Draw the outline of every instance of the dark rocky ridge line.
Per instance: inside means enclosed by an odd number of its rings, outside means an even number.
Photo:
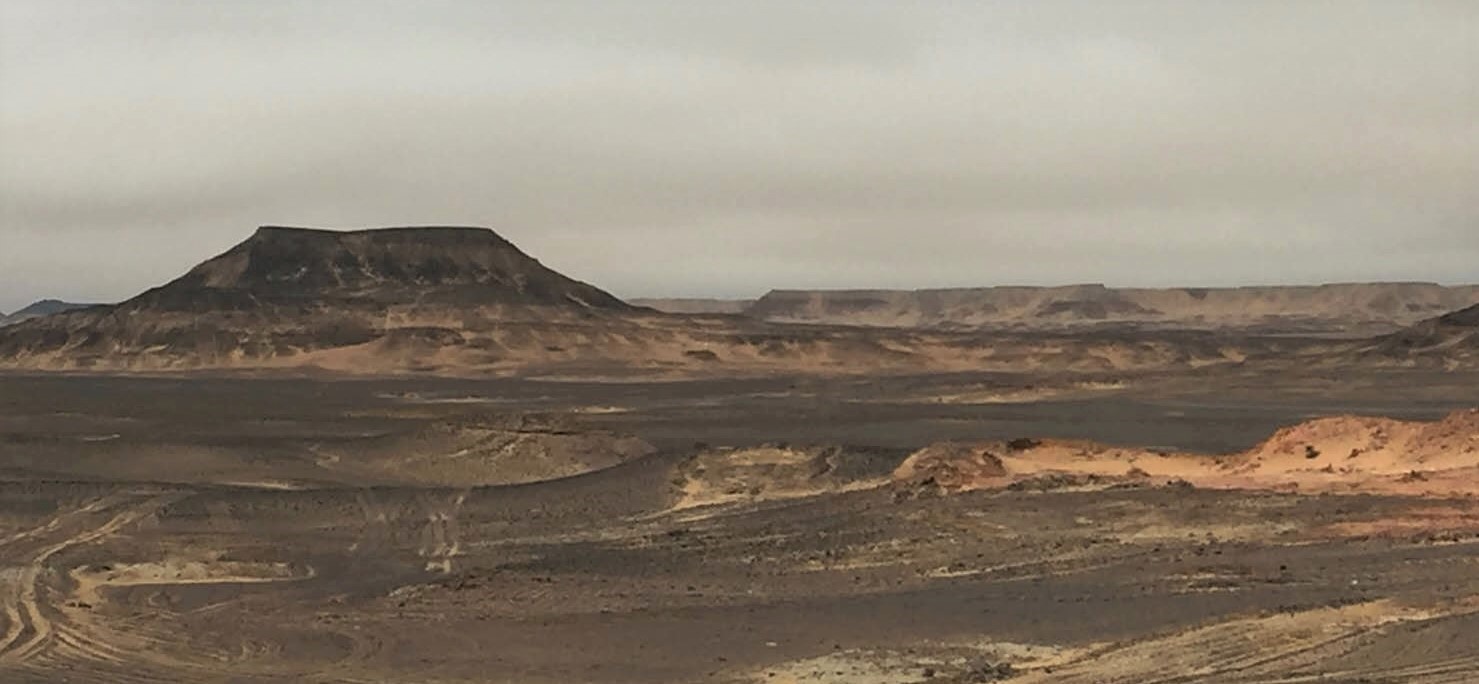
[[[1439,325],[1445,325],[1474,328],[1479,328],[1479,304],[1472,306],[1440,316],[1437,321]]]
[[[1455,368],[1479,363],[1479,303],[1462,309],[1431,318],[1391,334],[1377,337],[1355,354],[1356,361],[1396,362],[1403,365],[1441,365]]]
[[[743,314],[755,303],[755,299],[680,298],[631,298],[626,300],[633,305],[647,307],[661,312],[679,314]]]

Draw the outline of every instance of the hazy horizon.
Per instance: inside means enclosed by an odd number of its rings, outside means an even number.
[[[1479,286],[1478,281],[1394,280],[1258,283],[1222,285],[1189,284],[1145,286],[1087,281],[1073,281],[1037,283],[1015,282],[889,288],[877,287],[837,287],[803,288],[771,287],[757,292],[734,294],[687,294],[681,293],[649,295],[642,294],[628,295],[618,292],[612,293],[624,299],[725,299],[738,300],[755,299],[772,290],[929,290],[972,289],[999,287],[1047,287],[1102,286],[1113,288],[1134,288],[1138,287],[1212,289],[1247,287],[1297,287],[1372,284],[1433,284],[1450,287]],[[475,228],[492,230],[518,246],[517,242],[501,231],[484,226],[464,225],[408,225],[338,228],[315,226],[272,224],[256,228],[290,228],[344,232],[364,230],[418,228]],[[57,300],[69,303],[114,304],[140,293],[136,292],[125,296],[107,299],[70,299],[63,297],[44,296],[9,308],[0,307],[0,313],[13,313],[27,306],[47,300]],[[214,253],[187,265],[182,265],[178,272],[166,279],[172,280],[197,264],[219,255]],[[582,279],[579,275],[561,271],[563,274],[605,289],[601,283]],[[559,267],[551,264],[536,254],[529,255],[559,272]],[[165,280],[148,286],[163,285]]]
[[[440,224],[488,226],[552,268],[625,297],[755,297],[770,289],[895,289],[1091,283],[1140,287],[1479,281],[1479,5],[1472,3],[1057,2],[965,5],[873,2],[745,3],[425,2],[98,3],[18,0],[0,6],[0,311],[11,312],[36,300],[119,301],[167,281],[268,225],[351,228]]]

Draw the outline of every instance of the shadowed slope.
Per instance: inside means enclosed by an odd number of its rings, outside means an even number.
[[[1408,365],[1434,365],[1452,367],[1468,367],[1479,362],[1479,305],[1475,305],[1427,320],[1395,333],[1377,338],[1357,352],[1358,357],[1368,360],[1396,361]]]

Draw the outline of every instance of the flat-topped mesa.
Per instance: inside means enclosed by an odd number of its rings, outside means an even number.
[[[225,252],[198,265],[175,280],[116,305],[88,307],[6,327],[0,333],[0,367],[130,369],[329,367],[359,371],[511,365],[552,357],[575,343],[584,344],[609,326],[625,326],[627,315],[644,312],[597,288],[549,269],[491,230],[467,227],[415,227],[346,231],[266,226]],[[579,334],[565,331],[576,323],[586,324]]]
[[[895,327],[986,328],[1002,326],[1028,328],[1104,324],[1128,324],[1207,329],[1225,328],[1266,329],[1280,332],[1301,331],[1385,333],[1443,313],[1479,302],[1479,285],[1445,286],[1433,283],[1402,282],[1398,283],[1344,283],[1304,286],[1266,286],[1211,288],[1115,288],[1096,283],[1050,287],[1015,286],[911,290],[775,290],[758,299],[747,311],[750,316],[771,321]]]
[[[547,268],[490,229],[473,227],[404,227],[346,231],[264,226],[243,242],[224,253],[201,264],[173,282],[142,295],[135,304],[170,309],[199,309],[201,305],[237,308],[256,302],[362,300],[379,304],[422,303],[473,305],[484,304],[624,310],[630,307],[612,295]]]

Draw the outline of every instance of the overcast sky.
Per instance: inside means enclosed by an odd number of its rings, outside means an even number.
[[[623,295],[757,295],[772,287],[908,287],[1095,282],[1124,285],[1214,285],[1376,280],[1479,281],[1479,1],[1288,2],[839,2],[277,1],[230,2],[3,0],[0,23],[0,311],[40,297],[116,301],[171,278],[268,224],[344,227],[463,223],[493,227],[548,265]]]

